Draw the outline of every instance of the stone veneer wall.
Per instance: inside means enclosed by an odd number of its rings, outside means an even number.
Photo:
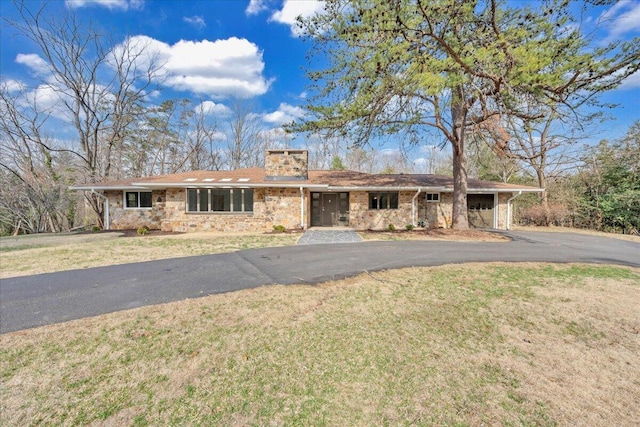
[[[421,193],[418,197],[418,220],[424,219],[428,228],[450,228],[452,224],[452,211],[453,197],[452,193],[440,193],[440,202],[426,202],[426,193]]]
[[[380,209],[382,210],[369,209],[369,192],[364,192],[352,191],[349,198],[350,210],[349,226],[361,230],[371,229],[372,230],[383,230],[388,228],[389,224],[393,224],[398,229],[403,229],[408,224],[412,223],[411,214],[411,201],[416,192],[399,192],[399,200],[398,209]]]
[[[110,228],[113,230],[136,229],[145,225],[151,229],[160,229],[162,226],[162,221],[165,214],[166,192],[163,190],[154,190],[152,193],[152,208],[138,208],[124,209],[124,191],[106,191],[105,196],[109,199],[110,221]]]
[[[212,213],[187,213],[185,203],[186,193],[185,189],[173,189],[167,190],[167,204],[166,209],[167,217],[162,223],[162,229],[166,231],[183,232],[208,231],[271,231],[275,225],[282,225],[288,229],[295,229],[300,228],[300,194],[299,189],[258,188],[254,190],[254,199],[253,212],[241,213],[222,212]]]
[[[265,158],[265,173],[266,177],[281,178],[285,179],[290,178],[302,180],[308,179],[308,152],[305,150],[267,150]]]
[[[495,209],[495,213],[498,217],[497,224],[497,228],[500,229],[505,230],[507,226],[507,200],[513,197],[513,193],[498,193],[498,205]]]
[[[265,226],[267,230],[271,230],[275,225],[282,225],[288,229],[299,229],[301,226],[301,221],[300,208],[301,204],[300,197],[300,190],[297,188],[267,188],[265,192],[264,201],[264,212]],[[309,192],[305,190],[305,202],[307,202],[309,198]],[[308,209],[305,203],[305,219],[306,221]],[[255,208],[255,199],[254,201],[254,210]]]
[[[149,209],[123,209],[123,191],[109,191],[104,194],[109,198],[111,227],[115,230],[122,229],[135,229],[146,224],[149,228],[177,232],[214,231],[271,231],[275,225],[282,225],[288,229],[300,229],[300,190],[296,188],[254,188],[254,213],[186,213],[186,189],[157,190],[152,192],[153,207]],[[369,193],[352,191],[349,198],[350,208],[350,217],[349,226],[360,230],[371,229],[378,230],[387,229],[390,223],[398,229],[402,229],[413,221],[411,214],[411,202],[416,192],[399,192],[399,209],[381,210],[372,210],[368,209]],[[440,203],[427,203],[423,192],[417,198],[417,219],[425,219],[430,228],[451,228],[451,223],[453,197],[451,193],[440,193]],[[498,229],[506,229],[507,208],[506,203],[513,193],[501,193],[498,198],[499,202],[495,212],[498,216]],[[310,197],[309,191],[305,189],[305,200],[304,213],[305,227],[309,227]]]

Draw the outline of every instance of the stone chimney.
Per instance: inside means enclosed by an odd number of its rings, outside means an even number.
[[[282,149],[278,150],[267,150],[265,158],[265,180],[282,180],[295,181],[308,179],[308,154],[307,150],[291,149]]]

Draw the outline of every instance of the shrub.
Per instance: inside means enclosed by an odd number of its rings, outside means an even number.
[[[286,230],[285,226],[281,225],[274,225],[273,227],[274,231],[280,233],[284,233]]]
[[[388,230],[391,231],[395,231],[396,229],[395,225],[393,224],[389,224],[388,226]]]
[[[547,208],[541,205],[534,205],[524,209],[520,213],[520,223],[524,225],[547,226],[551,225],[560,226],[565,226],[570,225],[570,211],[566,206],[559,204],[549,204]]]
[[[407,224],[405,227],[407,231],[412,231],[414,228],[415,227],[411,224]]]
[[[149,231],[149,227],[145,225],[140,227],[137,230],[137,234],[143,236],[141,235],[146,235]]]
[[[101,230],[100,226],[96,225],[94,225],[91,230],[93,231],[91,232],[97,232]]]

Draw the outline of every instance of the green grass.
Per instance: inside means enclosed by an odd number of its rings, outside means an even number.
[[[82,425],[101,422],[123,425],[293,425],[316,426],[359,425],[483,425],[542,426],[582,424],[595,418],[565,418],[599,410],[609,402],[627,402],[632,411],[597,414],[602,424],[631,425],[634,404],[640,396],[640,388],[619,389],[619,369],[638,370],[638,364],[627,366],[623,361],[638,355],[637,333],[620,334],[620,330],[639,322],[617,304],[602,312],[609,303],[598,290],[604,286],[624,301],[639,303],[640,272],[628,268],[576,265],[562,266],[508,265],[498,264],[406,269],[373,274],[319,286],[275,286],[139,309],[1,336],[0,398],[5,425]],[[587,355],[591,368],[611,373],[597,384],[599,400],[591,406],[578,394],[554,395],[554,369],[570,369],[580,358],[567,359],[569,352]],[[574,295],[588,298],[589,304],[575,306]],[[611,350],[619,351],[619,362],[610,358]],[[553,367],[541,364],[545,358],[555,361]],[[616,324],[617,342],[610,339]]]

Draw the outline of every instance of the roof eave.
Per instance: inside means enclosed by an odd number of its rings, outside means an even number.
[[[68,190],[77,191],[93,191],[126,190],[143,190],[147,189],[146,187],[134,185],[117,185],[111,186],[99,185],[93,186],[82,185],[78,186],[70,186]]]

